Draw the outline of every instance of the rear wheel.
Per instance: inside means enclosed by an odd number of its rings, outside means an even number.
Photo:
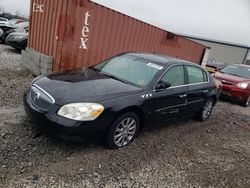
[[[131,112],[127,113],[126,113],[117,118],[115,122],[112,125],[105,138],[105,142],[107,147],[111,149],[115,149],[123,147],[129,145],[134,139],[138,132],[139,128],[139,124],[140,122],[138,117],[135,113]]]
[[[212,112],[214,104],[214,100],[211,98],[207,100],[201,111],[198,116],[198,119],[201,121],[206,121],[208,119]]]

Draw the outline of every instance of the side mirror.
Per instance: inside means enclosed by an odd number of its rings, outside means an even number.
[[[169,82],[161,81],[157,83],[155,87],[156,90],[165,90],[165,89],[170,87],[171,85]]]

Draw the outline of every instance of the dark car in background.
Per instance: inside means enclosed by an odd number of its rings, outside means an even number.
[[[214,73],[221,70],[222,69],[226,66],[226,64],[218,62],[210,61],[208,61],[205,68],[206,68],[207,71],[212,74],[213,73]]]
[[[37,124],[44,131],[49,134],[63,139],[74,136],[82,136],[91,133],[104,135],[104,141],[109,148],[117,148],[125,146],[132,142],[140,129],[144,127],[152,127],[172,121],[195,117],[202,121],[208,119],[217,100],[215,83],[211,75],[198,65],[182,60],[160,55],[140,53],[126,53],[114,57],[99,64],[93,67],[79,69],[63,74],[58,74],[47,76],[42,76],[35,79],[25,95],[24,100],[26,112]]]
[[[7,44],[19,51],[24,50],[26,49],[28,40],[28,33],[24,33],[14,32],[15,33],[10,33],[6,39],[6,44]]]
[[[222,87],[222,92],[221,96],[227,98],[235,100],[241,102],[239,103],[246,107],[249,106],[250,100],[250,65],[239,64],[235,64],[233,65],[229,65],[227,66],[223,69],[213,74],[214,78],[215,78],[221,81],[223,86]]]

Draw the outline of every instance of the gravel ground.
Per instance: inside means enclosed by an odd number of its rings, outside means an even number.
[[[243,118],[250,113],[250,108],[244,108],[228,102],[219,102],[216,106],[213,113],[208,121],[203,123],[192,120],[162,127],[154,130],[142,132],[138,138],[128,147],[118,150],[107,150],[100,143],[89,141],[76,145],[59,142],[40,134],[24,113],[22,102],[22,96],[25,90],[29,86],[33,76],[20,66],[20,55],[6,45],[0,44],[0,141],[0,187],[101,187],[207,187],[250,187],[250,123]]]

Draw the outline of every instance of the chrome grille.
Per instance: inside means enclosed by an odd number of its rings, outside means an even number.
[[[52,96],[50,95],[45,91],[41,88],[39,86],[33,85],[30,89],[30,93],[29,93],[31,101],[34,106],[40,110],[44,111],[48,111],[55,101],[54,100]]]

